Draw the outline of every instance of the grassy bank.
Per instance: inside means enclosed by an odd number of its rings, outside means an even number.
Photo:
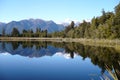
[[[0,41],[62,41],[62,38],[45,38],[33,37],[0,37]]]
[[[100,39],[92,39],[78,38],[46,38],[32,37],[33,38],[29,37],[0,37],[0,41],[47,41],[62,42],[79,42],[85,45],[98,46],[114,47],[118,47],[116,48],[120,49],[120,40],[116,39],[114,40]]]

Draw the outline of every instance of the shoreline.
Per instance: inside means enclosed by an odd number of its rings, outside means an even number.
[[[44,41],[59,42],[78,42],[85,45],[100,46],[114,47],[118,47],[119,46],[120,48],[120,40],[116,39],[115,40],[103,39],[93,39],[79,38],[46,38],[32,37],[0,37],[0,41]]]

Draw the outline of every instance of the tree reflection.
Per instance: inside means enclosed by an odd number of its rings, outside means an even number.
[[[21,45],[23,47],[19,49],[26,49],[27,47],[27,52],[28,52],[27,54],[25,50],[25,53],[20,54],[18,55],[27,56],[33,57],[32,56],[40,57],[44,56],[48,53],[52,56],[53,55],[57,52],[54,51],[59,51],[60,49],[64,49],[66,53],[64,54],[70,54],[70,57],[73,58],[75,53],[82,57],[84,61],[88,56],[91,60],[91,61],[94,65],[98,65],[101,69],[101,73],[103,74],[105,70],[106,70],[111,73],[112,73],[113,69],[114,70],[116,71],[112,74],[116,74],[115,79],[117,75],[118,80],[119,78],[120,80],[120,52],[118,51],[116,51],[116,49],[111,47],[107,48],[109,47],[103,47],[89,46],[78,43],[68,43],[62,42],[64,43],[54,42],[44,42],[38,41],[40,42],[36,42],[30,41],[32,42],[7,42],[9,44],[4,43],[6,42],[1,42],[3,44],[1,45],[4,50],[7,50],[5,46],[9,46],[7,45],[10,44],[11,44],[14,51],[11,52],[14,52],[17,48],[18,50]],[[48,46],[53,46],[52,48],[48,48]],[[43,49],[43,50],[41,54],[40,50]],[[34,48],[34,53],[33,51]],[[47,52],[48,50],[49,52]],[[18,54],[17,52],[16,54]],[[50,49],[52,50],[49,50]],[[38,52],[40,53],[37,53]]]

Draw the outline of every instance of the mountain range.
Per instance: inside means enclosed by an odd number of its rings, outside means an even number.
[[[34,33],[36,30],[36,28],[40,28],[42,30],[47,30],[49,34],[50,33],[57,31],[61,31],[65,29],[64,25],[60,24],[56,24],[54,21],[50,20],[51,21],[47,21],[40,19],[25,19],[27,20],[16,21],[12,21],[8,23],[4,23],[0,22],[0,34],[1,34],[3,29],[5,29],[5,33],[8,34],[10,34],[12,32],[13,28],[17,28],[21,34],[24,28],[26,30],[31,30],[32,29]]]

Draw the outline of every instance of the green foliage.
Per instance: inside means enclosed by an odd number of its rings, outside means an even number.
[[[66,27],[65,31],[67,34],[70,30],[74,29],[74,21],[72,21],[71,24]]]
[[[115,8],[115,13],[111,12],[105,12],[103,8],[102,13],[103,14],[99,17],[92,17],[94,18],[90,21],[92,22],[87,22],[84,20],[81,24],[80,22],[79,26],[73,28],[73,27],[70,26],[74,23],[72,21],[71,23],[67,28],[66,26],[65,33],[66,37],[77,38],[92,38],[107,39],[120,39],[120,2]]]
[[[40,28],[36,28],[36,32],[33,32],[33,30],[23,30],[22,34],[20,35],[19,31],[15,28],[13,30],[11,34],[12,35],[7,35],[10,36],[15,36],[19,37],[17,36],[30,37],[59,37],[66,38],[64,37],[75,38],[91,38],[106,39],[120,39],[120,3],[115,7],[115,11],[114,13],[112,12],[105,12],[103,8],[102,13],[102,15],[98,17],[93,17],[90,22],[85,21],[85,20],[77,26],[75,28],[75,24],[73,20],[70,25],[66,26],[66,29],[64,31],[58,32],[48,33],[47,30],[41,30]],[[5,33],[5,30],[3,28],[2,35],[6,34]]]
[[[94,38],[103,39],[120,39],[120,2],[115,8],[115,13],[111,12],[105,12],[103,8],[102,13],[103,14],[99,17],[93,17],[91,21],[92,22],[86,22],[84,19],[83,22],[78,25],[79,26],[74,27],[74,22],[72,21],[70,25],[68,25],[64,31],[60,32],[56,32],[52,34],[52,37],[62,37],[60,36],[64,35],[64,37],[77,38],[92,38],[96,39]]]
[[[20,36],[20,34],[17,28],[13,28],[11,35],[11,36],[16,37]]]
[[[34,33],[32,29],[30,30],[23,30],[22,37],[47,37],[48,33],[47,30],[42,30],[41,32],[41,29],[37,28],[36,27],[36,32]]]
[[[73,29],[75,24],[74,25],[74,21],[72,21],[70,25],[71,29]]]
[[[120,14],[120,2],[115,8],[115,13],[116,15],[120,15],[119,12]]]
[[[3,28],[2,32],[2,36],[5,36],[5,29]]]

